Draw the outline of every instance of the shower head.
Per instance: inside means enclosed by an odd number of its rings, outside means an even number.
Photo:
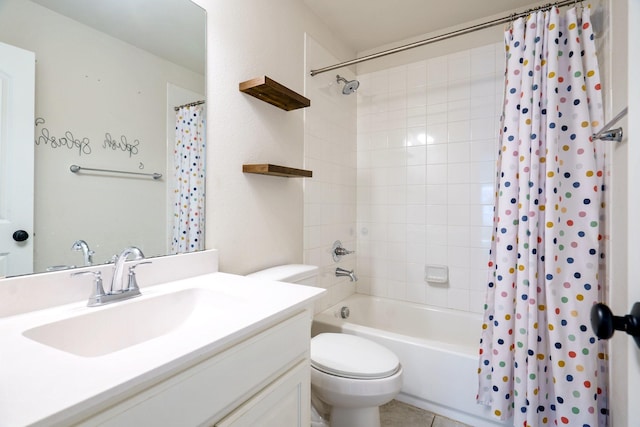
[[[343,87],[342,92],[345,95],[349,95],[356,91],[358,88],[360,83],[356,79],[349,81],[339,75],[336,76],[336,81],[339,82],[344,82],[345,86]]]

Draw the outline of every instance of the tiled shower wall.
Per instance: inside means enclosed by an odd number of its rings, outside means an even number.
[[[348,255],[338,262],[334,262],[331,253],[333,242],[340,239],[345,248],[353,250],[356,246],[356,120],[357,95],[342,95],[342,85],[336,81],[336,72],[329,72],[312,77],[307,73],[305,84],[305,96],[312,100],[312,106],[304,110],[305,130],[305,168],[313,171],[313,177],[304,179],[304,263],[320,266],[319,285],[328,291],[316,306],[317,312],[334,304],[355,292],[355,284],[345,277],[335,277],[335,270],[338,266],[351,270],[356,268],[356,255]],[[306,35],[306,68],[312,69],[339,61],[311,37]],[[356,77],[348,70],[340,69],[339,73],[349,80]]]
[[[487,263],[491,237],[497,139],[502,100],[504,65],[503,43],[497,43],[359,76],[357,115],[357,268],[360,279],[357,283],[357,292],[468,311],[482,312],[487,275]],[[425,268],[429,265],[448,266],[448,284],[426,282]]]

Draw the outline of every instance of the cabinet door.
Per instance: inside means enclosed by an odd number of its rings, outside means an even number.
[[[303,361],[280,377],[215,425],[215,427],[308,427],[310,423],[310,369],[308,361]]]

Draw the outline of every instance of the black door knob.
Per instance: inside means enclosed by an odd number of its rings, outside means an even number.
[[[636,302],[633,307],[630,314],[623,316],[614,316],[609,307],[604,304],[600,303],[594,305],[591,310],[591,325],[597,337],[601,339],[607,339],[611,338],[616,330],[624,331],[628,334],[634,337],[636,343],[640,348],[640,302]]]
[[[22,242],[28,239],[29,237],[29,233],[23,230],[18,230],[14,232],[12,238],[17,242]]]

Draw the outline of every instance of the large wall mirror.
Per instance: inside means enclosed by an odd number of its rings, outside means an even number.
[[[0,0],[0,42],[3,48],[32,52],[35,57],[35,113],[31,120],[35,130],[31,141],[19,141],[33,146],[33,158],[9,158],[13,150],[0,146],[0,161],[4,170],[0,175],[0,223],[13,206],[7,194],[33,199],[33,227],[26,241],[19,242],[5,236],[0,239],[0,258],[0,277],[84,266],[88,262],[78,241],[85,241],[91,251],[93,265],[105,263],[127,246],[137,246],[149,257],[184,251],[172,249],[174,208],[176,189],[174,150],[176,135],[176,107],[205,101],[205,42],[206,12],[190,0]],[[33,164],[34,193],[18,191],[21,185],[20,170],[29,170]],[[6,101],[13,90],[9,79],[0,85],[0,114],[8,108]],[[31,259],[19,268],[14,248],[29,249]],[[0,81],[9,56],[3,54],[0,60]],[[139,174],[96,171],[90,169],[135,172]],[[80,166],[80,172],[71,172],[72,165]],[[0,122],[0,136],[6,123]],[[158,179],[153,179],[153,173],[163,175]]]

